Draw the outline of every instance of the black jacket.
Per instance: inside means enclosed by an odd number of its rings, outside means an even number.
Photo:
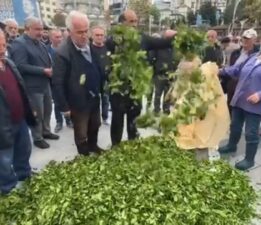
[[[223,59],[223,53],[221,48],[218,44],[214,44],[214,46],[208,46],[204,49],[203,54],[203,58],[202,62],[204,63],[210,61],[210,62],[214,62],[220,67],[222,65]]]
[[[103,85],[105,79],[101,69],[99,58],[93,51],[91,47],[92,63],[88,63],[87,61],[79,50],[78,51],[69,37],[66,41],[64,41],[58,49],[55,57],[53,69],[53,75],[52,80],[53,90],[55,94],[57,103],[60,111],[65,112],[71,110],[75,110],[79,111],[88,110],[92,105],[94,99],[98,99],[100,93],[101,93]],[[85,82],[81,83],[81,77],[85,76]],[[92,71],[96,73],[94,75]]]
[[[143,50],[148,51],[160,49],[171,48],[172,46],[172,44],[173,38],[158,38],[149,36],[145,34],[141,34],[141,39],[140,48]],[[117,44],[113,41],[113,37],[111,37],[106,40],[106,46],[108,50],[109,51],[113,53],[114,53],[116,45]]]
[[[139,46],[141,50],[147,51],[148,57],[148,62],[149,60],[149,53],[154,50],[159,50],[163,49],[172,48],[172,44],[173,38],[158,38],[149,36],[145,34],[141,34],[141,39],[140,46]],[[116,44],[113,40],[113,37],[111,37],[107,39],[106,44],[108,51],[112,52],[114,55]],[[124,86],[123,89],[131,89],[130,85],[126,85],[128,86]],[[130,66],[131,68],[131,65]]]
[[[12,125],[10,111],[9,106],[6,100],[4,89],[3,89],[0,84],[0,150],[8,148],[12,146],[14,142],[14,138],[12,129]],[[36,125],[36,121],[35,117],[32,112],[31,105],[30,107],[29,101],[25,88],[24,83],[21,77],[19,72],[14,64],[11,60],[7,59],[6,61],[7,63],[10,67],[18,83],[20,90],[21,95],[23,100],[25,113],[25,117],[26,121],[29,126],[33,126]]]
[[[45,46],[40,42],[33,41],[28,35],[23,35],[18,38],[14,40],[11,46],[10,53],[10,57],[15,63],[24,80],[26,86],[30,92],[37,93],[42,93],[48,87],[50,80],[44,72],[44,68],[51,68],[52,64],[51,59],[47,50]]]
[[[173,53],[173,48],[167,48],[165,49],[155,50],[150,54],[153,54],[154,59],[153,62],[154,74],[157,76],[166,76],[168,71],[169,72],[176,70],[175,69]]]

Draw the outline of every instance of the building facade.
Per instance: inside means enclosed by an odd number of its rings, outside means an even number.
[[[77,10],[82,12],[86,14],[90,17],[92,16],[90,15],[97,16],[95,17],[103,15],[103,1],[99,0],[87,0],[89,1],[83,0],[64,0],[63,2],[64,8],[66,12],[70,12],[72,10]]]
[[[44,0],[40,1],[40,11],[43,22],[47,25],[51,25],[53,24],[52,20],[57,11],[62,9],[62,7],[60,3],[60,1],[54,0]]]
[[[154,4],[155,4],[160,11],[161,15],[162,20],[163,19],[167,17],[171,17],[171,15],[175,14],[179,14],[184,16],[186,18],[189,11],[193,11],[195,13],[200,9],[201,5],[207,1],[211,1],[213,5],[215,5],[220,12],[223,13],[226,7],[226,5],[227,1],[225,0],[155,0]]]
[[[27,17],[32,16],[39,17],[40,13],[39,12],[39,7],[38,3],[40,3],[36,0],[0,0],[0,21],[4,21],[6,19],[10,18],[14,18],[18,23],[20,27],[24,27],[24,21]]]

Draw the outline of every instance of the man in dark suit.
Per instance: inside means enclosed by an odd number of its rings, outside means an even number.
[[[136,119],[139,115],[141,111],[141,102],[135,102],[131,99],[130,94],[123,95],[120,93],[115,93],[110,96],[111,107],[112,109],[111,136],[112,146],[121,142],[123,130],[124,122],[124,115],[127,114],[127,127],[128,139],[131,140],[137,138],[139,134],[136,127]],[[171,44],[174,36],[176,32],[172,30],[167,30],[165,33],[166,38],[158,38],[152,37],[141,33],[141,41],[140,45],[141,49],[148,51],[158,49],[171,48],[172,44]],[[126,26],[137,28],[138,23],[138,19],[136,13],[132,10],[126,10],[120,17],[120,23]],[[115,48],[115,44],[112,38],[108,39],[106,44],[109,51],[114,53]],[[133,65],[129,65],[130,67]]]
[[[92,37],[91,47],[95,54],[99,56],[100,60],[100,62],[103,74],[107,77],[108,77],[110,64],[110,59],[108,55],[107,54],[107,49],[105,43],[105,29],[101,26],[96,26],[92,27],[91,31]],[[111,121],[108,121],[109,117],[109,95],[108,90],[104,90],[101,97],[102,104],[102,116],[103,122],[105,125],[109,125]]]
[[[37,114],[38,123],[37,127],[31,129],[34,142],[35,146],[43,149],[49,147],[49,145],[44,139],[56,140],[60,137],[51,132],[50,125],[50,121],[52,109],[52,98],[50,86],[50,79],[52,75],[52,66],[51,59],[49,55],[45,46],[40,41],[42,36],[43,26],[42,22],[37,18],[31,17],[26,19],[25,23],[26,33],[20,37],[15,40],[12,44],[10,54],[11,52],[11,57],[14,61],[25,82],[28,93],[34,110]]]
[[[218,43],[217,36],[217,32],[214,30],[210,30],[207,32],[207,36],[208,44],[205,48],[203,52],[203,58],[202,62],[204,63],[210,61],[210,62],[214,62],[220,67],[222,66],[223,60],[223,53],[221,48]]]
[[[70,35],[64,43],[58,48],[54,63],[53,87],[60,110],[66,115],[71,115],[72,120],[74,127],[74,136],[77,149],[79,154],[88,155],[92,152],[99,153],[103,150],[97,146],[98,133],[101,122],[100,119],[100,98],[101,90],[103,85],[104,79],[99,62],[99,58],[94,53],[88,42],[89,21],[86,15],[76,11],[72,11],[68,16],[66,20],[66,24]]]
[[[49,34],[51,43],[48,46],[47,44],[47,49],[52,59],[53,62],[54,60],[57,49],[60,45],[61,44],[63,39],[61,30],[59,29],[52,29]],[[57,103],[56,105],[56,100],[54,92],[52,92],[54,101],[54,112],[56,121],[56,125],[54,130],[56,134],[57,133],[62,130],[63,126],[63,121],[65,120],[67,127],[73,128],[73,125],[70,118],[71,117],[65,117],[62,114],[59,109]],[[64,118],[63,120],[63,116]]]
[[[26,92],[23,81],[14,63],[9,59],[5,58],[6,47],[7,47],[4,33],[0,29],[0,193],[5,194],[9,193],[16,185],[18,181],[22,181],[31,176],[31,169],[29,161],[31,150],[31,143],[27,124],[32,126],[36,124],[36,121],[32,112]]]
[[[19,36],[18,28],[18,24],[15,19],[10,18],[5,20],[5,29],[7,41],[10,45],[11,44],[13,40]]]

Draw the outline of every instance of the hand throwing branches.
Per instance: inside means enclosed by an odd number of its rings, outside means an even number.
[[[115,43],[115,52],[111,55],[112,61],[112,70],[110,76],[110,89],[112,94],[116,93],[120,93],[122,95],[129,95],[131,99],[140,101],[143,95],[145,95],[149,92],[151,84],[152,74],[152,69],[149,65],[147,61],[147,56],[145,51],[140,50],[141,36],[139,32],[135,28],[119,25],[112,29],[112,33],[113,39]]]

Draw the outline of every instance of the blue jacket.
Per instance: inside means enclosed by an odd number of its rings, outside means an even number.
[[[247,98],[251,95],[257,92],[261,99],[261,62],[260,62],[256,64],[258,53],[254,54],[252,54],[246,61],[241,64],[233,65],[234,66],[224,68],[221,72],[221,75],[225,76],[226,75],[230,75],[228,76],[234,77],[238,76],[239,80],[236,89],[235,93],[230,104],[234,107],[238,107],[248,112],[257,114],[261,115],[261,101],[255,104],[253,104],[247,101]]]

